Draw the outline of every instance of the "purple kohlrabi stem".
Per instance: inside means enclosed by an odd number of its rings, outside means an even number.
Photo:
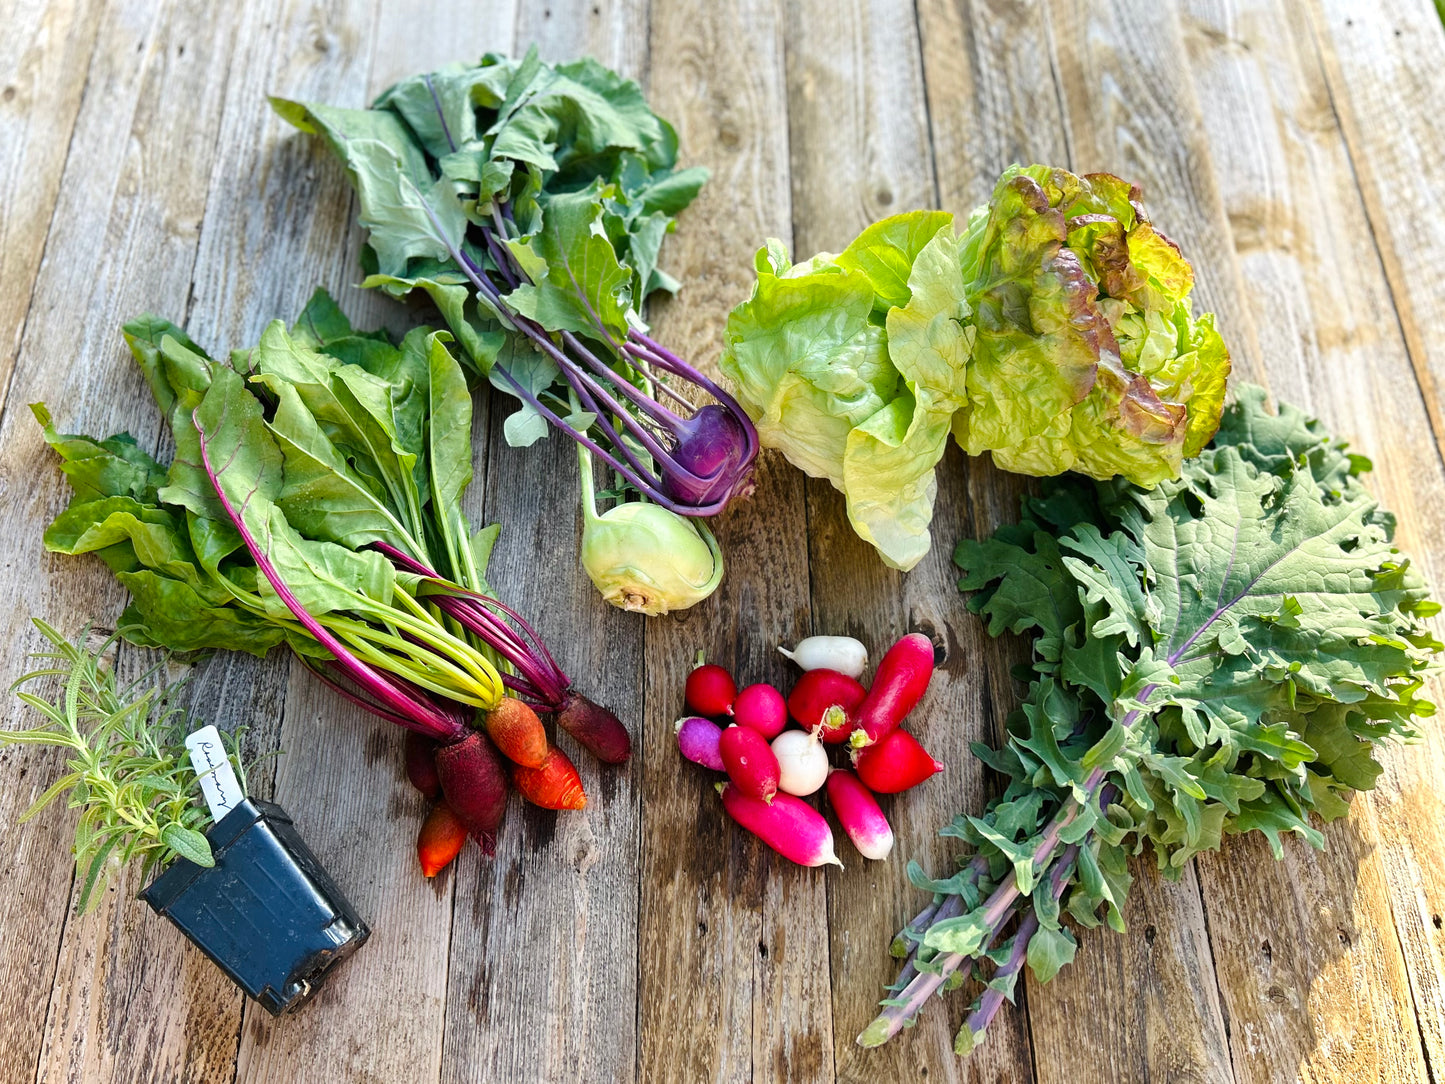
[[[619,423],[658,462],[675,475],[687,475],[699,483],[710,481],[685,469],[648,428],[601,381],[607,382],[651,420],[662,427],[682,422],[678,415],[638,392],[622,375],[603,363],[571,332],[562,333],[565,352],[538,323],[510,309],[482,267],[459,248],[449,244],[452,257],[479,293],[540,351],[552,359],[587,411]],[[709,378],[642,333],[632,330],[626,344],[616,344],[599,320],[600,332],[624,360],[639,356],[704,388],[736,419],[745,435],[745,452],[732,468],[737,480],[724,496],[705,505],[684,504],[665,492],[638,455],[610,424],[601,425],[614,451],[605,451],[597,442],[571,426],[501,365],[495,369],[511,390],[553,426],[560,429],[612,467],[651,500],[681,515],[706,516],[722,511],[733,496],[748,493],[750,469],[759,449],[755,427],[735,399]],[[482,228],[489,252],[510,285],[522,279],[522,273],[490,228]]]

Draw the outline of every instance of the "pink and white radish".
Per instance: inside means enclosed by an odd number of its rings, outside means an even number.
[[[787,705],[781,693],[771,685],[759,683],[745,687],[737,695],[733,703],[732,712],[736,724],[752,729],[770,741],[786,727],[788,715]]]
[[[867,691],[857,680],[836,670],[821,668],[806,671],[789,694],[787,704],[789,712],[796,721],[806,729],[816,732],[825,744],[837,744],[847,740],[856,726],[855,711],[867,696]]]
[[[843,865],[834,852],[833,836],[825,818],[804,801],[791,795],[779,794],[770,805],[743,794],[734,784],[717,784],[725,809],[732,819],[755,835],[780,855],[803,866],[815,867],[827,864]]]
[[[845,832],[863,857],[872,860],[885,860],[894,846],[894,837],[890,825],[873,795],[863,783],[850,771],[839,769],[831,772],[827,777],[826,790],[829,801]]]
[[[921,634],[913,633],[903,637],[889,649],[879,664],[867,696],[856,712],[857,728],[849,739],[855,747],[869,745],[882,739],[897,727],[923,696],[927,689],[934,671],[934,649],[930,640]]]
[[[860,779],[872,792],[892,794],[907,790],[943,770],[944,766],[933,758],[910,733],[901,729],[894,729],[881,740],[854,752],[854,765]]]
[[[734,724],[725,729],[719,738],[719,752],[728,775],[742,793],[764,804],[772,802],[779,790],[780,766],[766,738],[751,728]]]
[[[716,723],[700,716],[687,716],[676,721],[675,728],[679,748],[683,756],[690,761],[719,772],[726,770],[719,748],[719,744],[723,731]]]
[[[822,787],[828,776],[829,763],[826,751],[816,736],[804,730],[789,729],[782,732],[771,742],[771,748],[780,765],[779,790],[788,794],[801,797],[813,794]]]
[[[856,679],[861,677],[867,666],[867,649],[859,640],[844,636],[811,636],[802,640],[791,650],[779,645],[779,651],[805,671],[820,669],[831,669]]]

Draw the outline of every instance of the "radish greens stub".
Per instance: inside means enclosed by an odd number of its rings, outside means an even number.
[[[1260,831],[1278,857],[1286,833],[1322,848],[1325,839],[1312,820],[1342,817],[1351,792],[1371,789],[1381,771],[1376,745],[1416,737],[1416,721],[1435,712],[1421,690],[1442,646],[1424,620],[1438,612],[1420,575],[1393,543],[1395,522],[1359,480],[1369,464],[1293,407],[1267,412],[1262,389],[1242,385],[1211,446],[1183,464],[1181,477],[1146,490],[1118,479],[1095,483],[1073,476],[1046,483],[1041,495],[1025,498],[1021,523],[1000,527],[985,541],[960,541],[955,555],[972,610],[986,618],[990,634],[1027,633],[1034,638],[1027,696],[1007,724],[1008,742],[999,750],[974,748],[1009,784],[980,816],[961,815],[941,833],[971,845],[959,869],[935,880],[910,866],[915,885],[933,894],[933,905],[901,934],[911,959],[880,1016],[858,1040],[868,1046],[887,1041],[962,967],[993,975],[957,1037],[961,1054],[978,1042],[1025,963],[1045,982],[1074,957],[1076,939],[1063,920],[1122,929],[1122,906],[1131,881],[1126,860],[1150,845],[1165,876],[1176,877],[1192,855],[1219,847],[1224,835]],[[1015,916],[1022,920],[1011,938],[1002,935]]]
[[[397,83],[365,110],[273,99],[277,112],[303,130],[320,134],[346,166],[360,201],[360,223],[368,230],[365,284],[399,297],[420,289],[429,295],[455,335],[468,366],[523,403],[504,423],[508,443],[526,446],[557,427],[616,471],[629,490],[684,516],[712,515],[749,490],[758,440],[748,416],[724,389],[648,335],[639,312],[650,293],[676,291],[679,283],[658,266],[662,242],[707,178],[706,169],[677,169],[678,140],[672,126],[651,111],[638,86],[590,59],[554,66],[541,62],[534,50],[520,60],[489,53],[475,65],[456,64]],[[697,391],[717,401],[699,408]]]

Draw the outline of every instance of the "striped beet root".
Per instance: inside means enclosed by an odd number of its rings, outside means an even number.
[[[404,742],[404,760],[406,776],[413,787],[429,800],[435,800],[440,793],[441,786],[435,763],[435,754],[440,745],[435,740],[412,730],[406,730]]]
[[[630,759],[631,741],[627,731],[612,712],[576,692],[570,694],[557,718],[558,725],[599,760],[608,764],[620,764]]]
[[[497,830],[505,813],[508,789],[506,773],[501,757],[483,733],[472,731],[459,741],[438,749],[435,760],[442,791],[448,804],[488,857],[495,854]]]

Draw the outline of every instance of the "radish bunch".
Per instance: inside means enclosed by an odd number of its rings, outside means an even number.
[[[679,750],[686,759],[729,777],[717,787],[729,815],[780,854],[806,867],[838,863],[828,821],[805,799],[823,789],[845,833],[865,859],[885,859],[893,846],[893,833],[874,793],[896,794],[922,782],[943,768],[901,724],[926,692],[934,670],[933,645],[926,637],[916,633],[904,636],[882,657],[870,688],[860,683],[867,666],[867,649],[850,637],[814,636],[782,652],[804,670],[787,697],[771,685],[754,683],[739,690],[733,676],[720,665],[699,663],[686,680],[685,701],[690,713],[675,724]]]

